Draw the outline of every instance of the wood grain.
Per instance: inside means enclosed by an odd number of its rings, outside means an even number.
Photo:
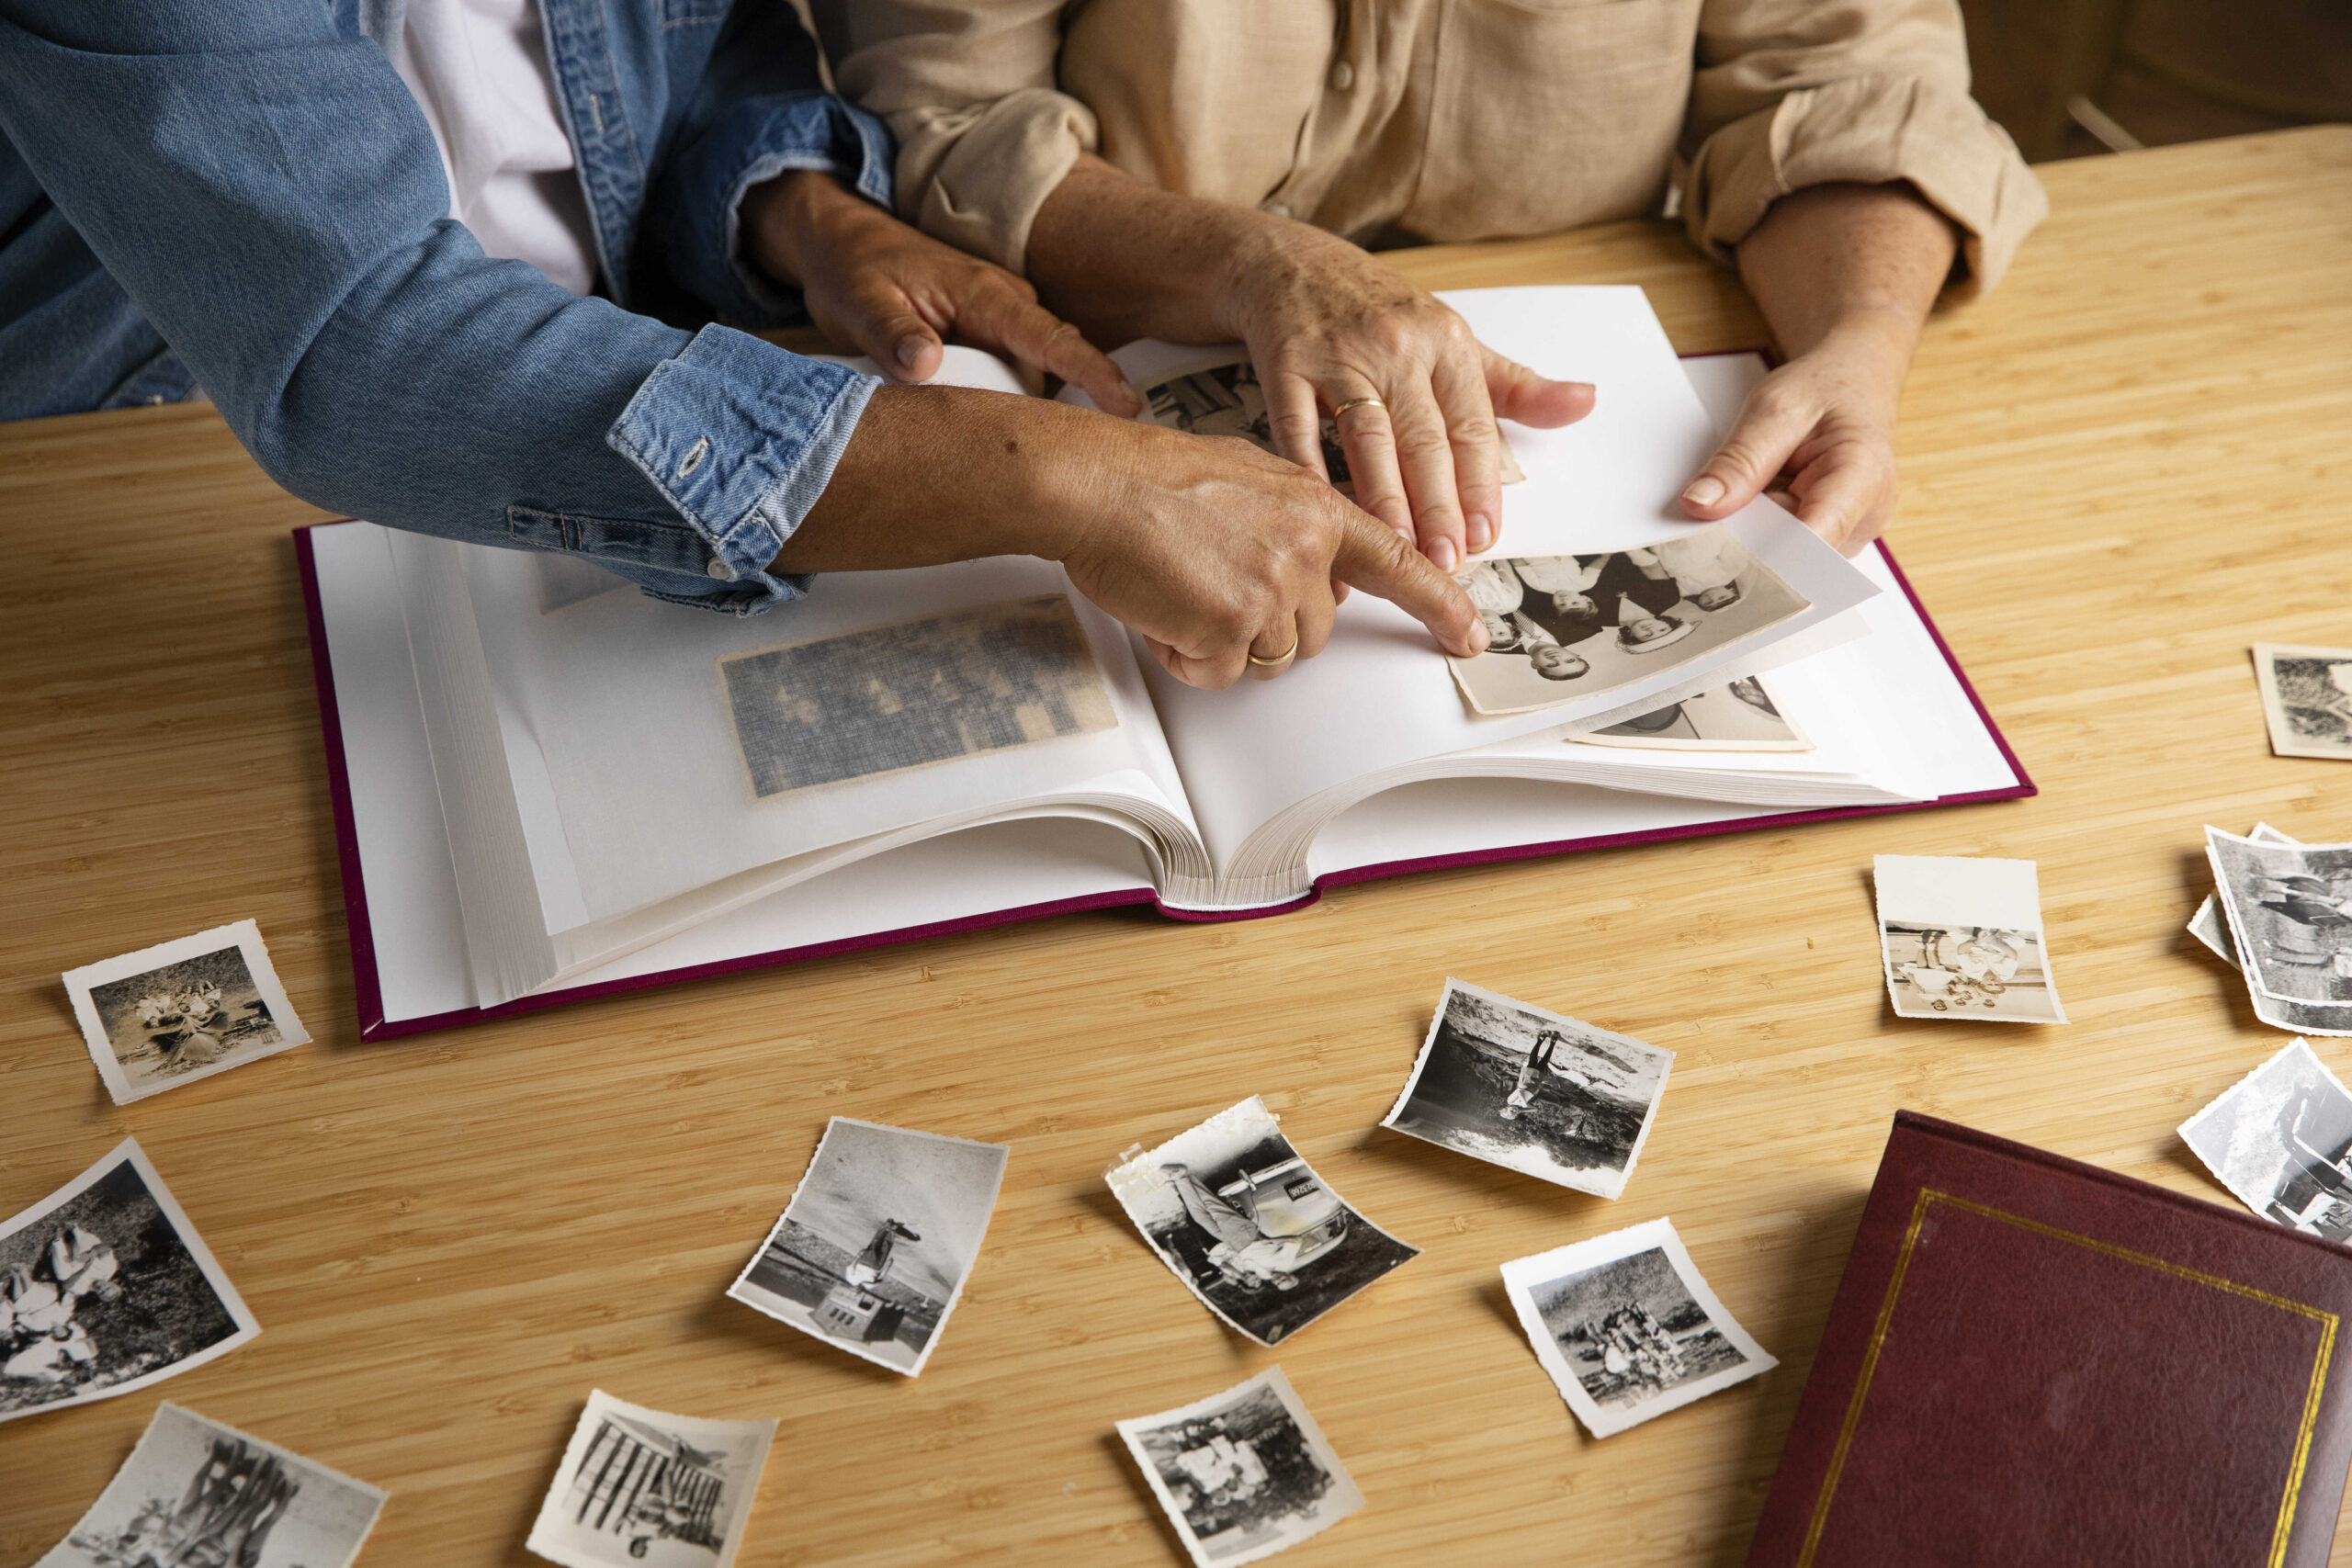
[[[202,407],[89,416],[0,428],[4,1008],[0,1022],[0,1213],[37,1200],[135,1132],[265,1325],[254,1345],[160,1392],[391,1490],[369,1563],[520,1564],[526,1526],[587,1390],[705,1416],[781,1416],[745,1563],[894,1568],[951,1562],[1154,1565],[1181,1561],[1111,1427],[1223,1387],[1269,1361],[1188,1300],[1121,1220],[1099,1181],[1112,1155],[1261,1091],[1304,1151],[1357,1206],[1427,1254],[1278,1354],[1371,1502],[1286,1564],[1738,1563],[1893,1111],[1908,1105],[2221,1200],[2173,1137],[2177,1123],[2285,1040],[2254,1023],[2234,978],[2177,935],[2202,890],[2199,826],[2269,820],[2302,839],[2352,839],[2352,768],[2269,756],[2245,647],[2256,640],[2348,646],[2346,429],[2352,428],[2352,130],[2331,128],[2046,167],[2054,212],[2000,290],[1932,322],[1904,408],[1902,560],[2044,793],[2035,800],[1457,872],[1352,887],[1282,919],[1201,928],[1125,915],[1075,917],[614,1000],[382,1047],[359,1044],[289,526],[317,515],[274,488]],[[984,1256],[929,1371],[911,1382],[840,1355],[721,1299],[834,1112],[1012,1144],[1015,1153]],[[1680,1052],[1660,1120],[1625,1199],[1592,1201],[1372,1129],[1397,1087],[1448,973]],[[1599,1445],[1584,1438],[1536,1366],[1499,1293],[1500,1261],[1664,1213],[1781,1371]],[[64,968],[247,915],[257,918],[316,1043],[123,1110],[106,1100],[57,979]],[[1894,1021],[1878,979],[1866,872],[1877,851],[2036,858],[2070,1027],[2043,1030]],[[1427,285],[1638,281],[1686,352],[1756,344],[1761,327],[1735,284],[1662,226],[1625,224],[1564,237],[1399,255]],[[0,1568],[29,1562],[60,1538],[130,1448],[159,1397],[153,1393],[0,1426]]]

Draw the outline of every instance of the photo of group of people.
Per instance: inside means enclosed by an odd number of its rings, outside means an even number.
[[[2271,872],[2332,888],[2325,866],[2298,869],[2293,862],[2270,864],[2242,879],[2245,893],[2260,906],[2265,885],[2279,889],[2278,908],[2263,911],[2272,923],[2257,933],[2242,928],[2234,902],[2223,897],[2230,881],[2209,826],[2209,853],[2215,865],[2217,891],[2204,900],[2187,928],[2191,936],[2240,973],[2254,1013],[2265,1024],[2301,1033],[2352,1036],[2352,1000],[2277,994],[2262,978],[2265,963],[2283,974],[2278,987],[2289,989],[2300,958],[2320,956],[2315,939],[2333,931],[2338,955],[2348,934],[2330,915],[2352,918],[2352,911],[2311,907],[2326,901],[2325,893],[2270,876]],[[2297,840],[2264,823],[2257,823],[2240,843],[2303,849]],[[2250,962],[2246,949],[2267,935],[2277,946],[2259,950]],[[2290,911],[2310,917],[2302,921],[2290,919]],[[2283,897],[2290,889],[2298,895],[2298,902]]]
[[[2352,845],[2302,845],[2275,835],[2267,839],[2243,838],[2208,828],[2208,845],[2219,893],[2245,965],[2248,983],[2271,998],[2331,1010],[2352,1003]]]
[[[1899,1017],[2060,1023],[2068,1022],[2052,976],[2041,916],[2037,866],[2031,862],[1993,857],[1875,856],[1873,876],[1886,981],[1894,1010]]]
[[[2256,644],[2253,652],[2274,753],[2278,755],[2352,760],[2352,649]]]
[[[127,1140],[67,1188],[0,1226],[0,1420],[132,1391],[222,1354],[258,1333],[257,1325],[133,1141]]]
[[[1246,355],[1182,371],[1150,385],[1145,391],[1148,419],[1155,423],[1200,434],[1238,437],[1280,457],[1262,389],[1254,365]],[[1343,493],[1352,495],[1350,469],[1335,423],[1326,416],[1319,428],[1322,454],[1329,479]]]
[[[1363,1507],[1363,1496],[1277,1366],[1235,1387],[1181,1409],[1118,1423],[1118,1429],[1197,1568],[1238,1568],[1304,1540]]]
[[[308,1041],[272,966],[255,922],[247,919],[71,971],[62,976],[90,1053],[113,1099],[119,1103],[138,1100]]]
[[[1697,527],[1646,547],[1606,553],[1487,559],[1456,575],[1488,631],[1489,646],[1477,656],[1450,660],[1462,692],[1476,712],[1496,716],[1542,708],[1624,685],[1801,615],[1812,603],[1761,563],[1723,526]]]

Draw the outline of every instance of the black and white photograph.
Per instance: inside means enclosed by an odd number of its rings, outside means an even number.
[[[361,1550],[387,1499],[383,1491],[168,1402],[160,1405],[127,1461],[63,1541],[40,1559],[34,1568],[347,1568]]]
[[[637,1406],[593,1390],[525,1544],[530,1552],[570,1568],[729,1568],[739,1552],[776,1425],[774,1419],[732,1421],[697,1419]]]
[[[1118,720],[1102,673],[1067,596],[1048,594],[726,658],[718,663],[754,795],[760,798],[1114,728]]]
[[[2231,925],[2218,893],[2207,896],[2186,928],[2190,935],[2241,975],[2254,1012],[2263,1023],[2290,1032],[2338,1037],[2352,1036],[2352,1003],[2290,1000],[2269,995],[2246,977],[2246,964],[2240,953],[2238,934]],[[2255,843],[2296,845],[2299,841],[2264,823],[2257,823],[2245,837]]]
[[[247,919],[70,971],[62,976],[86,1044],[113,1100],[122,1104],[203,1078],[309,1041],[277,979],[255,922]]]
[[[1447,1148],[1580,1191],[1611,1199],[1622,1195],[1657,1112],[1674,1053],[1450,978],[1411,1076],[1382,1125]]]
[[[2208,854],[2249,986],[2269,997],[2307,1005],[2352,1003],[2352,846],[2262,842],[2207,827]]]
[[[2352,760],[2352,650],[2283,645],[2256,645],[2252,649],[2272,749],[2278,756]]]
[[[778,1223],[729,1291],[729,1297],[831,1345],[908,1376],[918,1375],[932,1354],[982,1245],[1009,1156],[1010,1147],[834,1117]]]
[[[1385,1233],[1351,1208],[1296,1152],[1260,1098],[1254,1096],[1108,1172],[1109,1187],[1155,1252],[1185,1286],[1227,1324],[1261,1345],[1276,1345],[1419,1254],[1419,1250]]]
[[[1995,857],[1875,856],[1873,878],[1886,983],[1894,1010],[1899,1017],[2040,1023],[2068,1022],[2054,984],[2041,913],[2036,862]]]
[[[1506,1290],[1540,1361],[1579,1421],[1595,1438],[1608,1437],[1770,1370],[1778,1364],[1724,1308],[1692,1262],[1670,1220],[1663,1218],[1503,1265]]]
[[[2224,1188],[2265,1219],[2338,1243],[2352,1242],[2352,1094],[2300,1037],[2247,1075],[2180,1127],[2178,1134]]]
[[[1246,357],[1227,358],[1181,370],[1143,389],[1146,419],[1154,423],[1196,434],[1238,437],[1275,455],[1283,457],[1273,438],[1265,398],[1253,364]],[[1335,423],[1328,416],[1321,421],[1321,450],[1329,479],[1341,492],[1352,494],[1350,470]]]
[[[1534,710],[1599,694],[1671,669],[1800,615],[1812,602],[1757,559],[1723,526],[1710,525],[1646,547],[1607,553],[1487,559],[1456,574],[1486,624],[1490,644],[1480,655],[1448,660],[1464,699],[1480,715],[1504,715]]]
[[[1222,1393],[1179,1409],[1117,1423],[1117,1427],[1196,1568],[1234,1568],[1266,1558],[1329,1528],[1362,1508],[1364,1498],[1295,1393],[1279,1365]]]
[[[1763,676],[1747,676],[1634,717],[1591,731],[1572,733],[1567,739],[1577,743],[1656,750],[1798,752],[1813,750],[1815,743],[1785,712]]]
[[[134,1140],[127,1138],[66,1187],[0,1224],[0,1421],[135,1392],[225,1354],[256,1336],[259,1325]]]

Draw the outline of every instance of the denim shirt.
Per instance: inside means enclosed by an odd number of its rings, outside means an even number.
[[[429,127],[377,40],[395,35],[404,0],[0,0],[0,420],[178,400],[200,386],[254,458],[282,487],[322,508],[450,538],[582,554],[664,598],[748,615],[797,595],[808,583],[764,570],[822,491],[877,381],[707,321],[775,325],[798,308],[739,260],[736,209],[746,187],[790,169],[828,169],[887,206],[891,149],[879,123],[820,90],[816,49],[783,1],[539,0],[551,69],[593,223],[602,298],[575,298],[524,262],[491,260],[448,211],[449,193]]]

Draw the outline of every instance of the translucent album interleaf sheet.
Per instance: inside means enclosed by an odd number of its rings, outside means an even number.
[[[1043,595],[736,656],[718,661],[753,794],[767,796],[1113,728],[1117,722],[1102,678],[1066,596]]]

